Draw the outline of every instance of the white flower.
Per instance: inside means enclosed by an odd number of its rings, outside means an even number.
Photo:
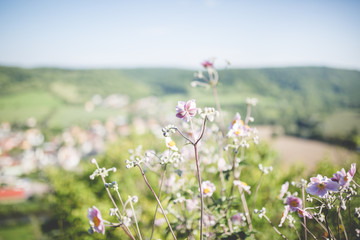
[[[246,102],[247,104],[252,106],[256,106],[256,105],[258,101],[258,99],[254,98],[248,98],[250,97],[246,98]]]
[[[245,191],[249,194],[251,194],[250,187],[249,185],[248,185],[244,182],[238,180],[234,180],[233,183],[234,185],[239,187]]]
[[[209,181],[206,181],[202,182],[202,189],[204,196],[211,197],[215,191],[216,190],[216,186],[212,183]]]
[[[178,147],[177,149],[176,144],[170,137],[165,137],[166,146],[172,150],[174,151],[178,151]]]

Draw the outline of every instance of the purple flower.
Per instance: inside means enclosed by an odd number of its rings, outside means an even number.
[[[185,121],[189,122],[191,118],[195,116],[197,112],[197,110],[195,100],[190,100],[186,102],[180,101],[178,101],[178,105],[176,107],[177,114],[176,115],[177,117],[182,119]]]
[[[104,234],[105,232],[105,228],[104,223],[100,212],[94,205],[93,207],[88,209],[88,216],[90,224],[96,232]]]
[[[290,211],[293,212],[297,211],[297,209],[302,207],[302,200],[300,198],[292,196],[288,196],[290,197],[287,197],[287,203],[290,208]]]
[[[356,171],[356,165],[354,162],[351,166],[350,170],[346,173],[343,167],[341,170],[342,171],[339,171],[333,175],[334,176],[330,179],[335,182],[336,182],[341,186],[345,187],[349,186],[350,183],[353,178]]]
[[[231,220],[234,225],[240,225],[245,221],[244,219],[245,217],[243,213],[238,213],[234,215],[231,218]]]
[[[204,61],[202,64],[203,67],[206,68],[213,68],[213,63],[209,61]]]
[[[337,192],[339,188],[340,187],[338,183],[326,177],[324,177],[320,175],[316,176],[318,177],[314,177],[310,178],[311,181],[306,189],[306,190],[309,194],[316,195],[320,197],[323,197],[327,195],[328,191],[332,191]]]

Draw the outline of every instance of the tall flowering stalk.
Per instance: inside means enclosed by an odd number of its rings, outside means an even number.
[[[204,239],[203,238],[203,232],[204,210],[204,196],[201,177],[200,166],[200,162],[198,152],[198,144],[202,138],[204,134],[206,125],[207,117],[207,115],[205,115],[200,136],[197,139],[195,136],[194,129],[192,134],[194,138],[194,140],[192,140],[186,136],[177,128],[176,129],[180,134],[183,137],[193,146],[195,155],[196,170],[197,175],[197,179],[199,187],[200,197],[200,201],[201,205],[200,210],[201,214],[200,219],[200,240]],[[189,101],[185,103],[186,102],[179,101],[177,106],[176,109],[178,112],[176,116],[188,122],[191,122],[191,118],[195,116],[196,112],[196,107],[195,100],[189,100]]]

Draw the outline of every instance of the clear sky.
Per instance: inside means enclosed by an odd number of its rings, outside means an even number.
[[[211,57],[228,60],[236,67],[310,66],[309,65],[347,68],[360,70],[360,1],[340,0],[247,0],[169,0],[165,1],[149,0],[62,0],[58,1],[46,0],[0,0],[0,65],[31,67],[47,66],[81,68],[96,67],[164,67],[198,68],[200,62]]]

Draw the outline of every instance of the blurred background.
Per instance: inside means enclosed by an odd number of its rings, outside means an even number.
[[[195,72],[202,69],[201,62],[206,60],[213,61],[220,77],[218,92],[225,119],[230,122],[235,112],[246,113],[245,97],[255,97],[260,101],[253,113],[263,146],[262,151],[269,152],[274,165],[285,172],[305,177],[320,169],[329,174],[339,167],[346,167],[359,160],[360,131],[360,28],[359,1],[257,1],[206,0],[144,1],[42,1],[0,0],[0,239],[84,239],[89,237],[86,210],[104,197],[101,183],[90,182],[88,176],[94,171],[88,160],[94,157],[109,165],[119,167],[118,181],[122,181],[127,191],[134,190],[134,176],[124,170],[124,161],[128,156],[127,150],[141,144],[149,148],[163,148],[160,137],[162,126],[179,121],[175,118],[175,107],[178,100],[196,99],[198,107],[216,106],[210,90],[190,87]],[[118,236],[116,232],[109,232],[108,238]]]

